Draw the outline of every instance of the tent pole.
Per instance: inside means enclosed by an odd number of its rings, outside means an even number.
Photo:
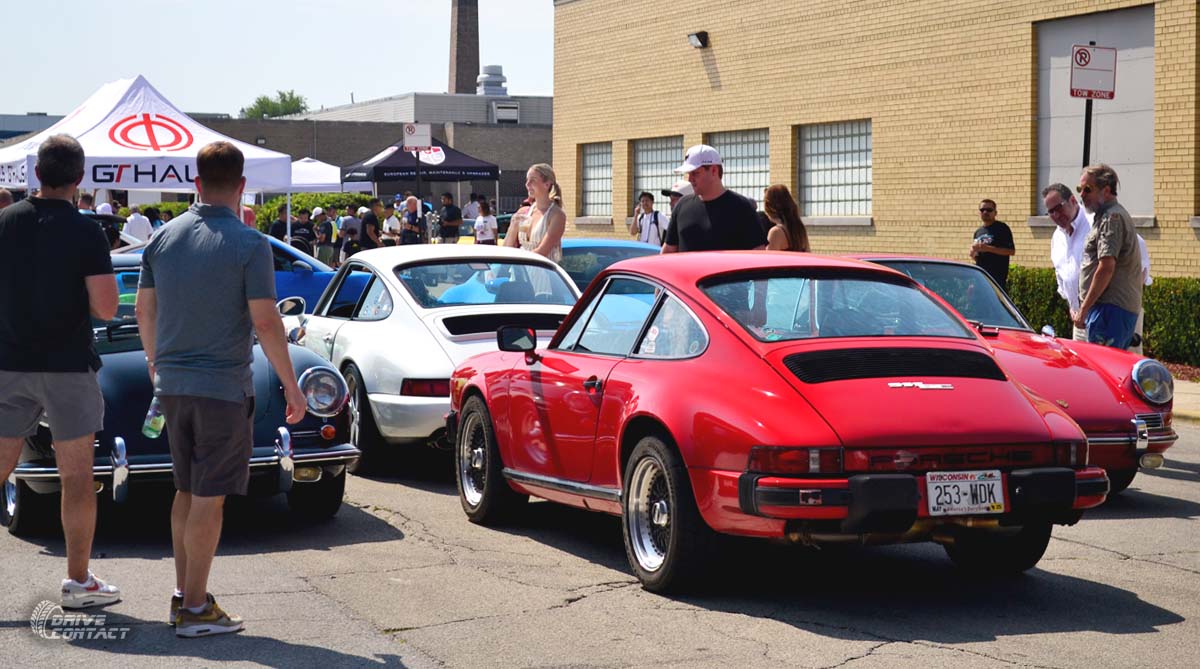
[[[500,215],[500,190],[499,186],[500,184],[499,175],[495,183],[496,203],[495,211],[493,211],[493,215]]]
[[[285,242],[290,244],[291,238],[291,194],[290,191],[287,196],[286,228]]]

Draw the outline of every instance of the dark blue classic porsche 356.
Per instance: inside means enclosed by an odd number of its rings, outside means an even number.
[[[255,344],[253,368],[256,401],[250,495],[286,494],[291,511],[307,517],[324,518],[337,513],[343,498],[347,466],[361,455],[348,441],[349,425],[346,415],[347,385],[338,371],[303,347],[289,346],[290,357],[307,400],[308,412],[300,423],[288,426],[285,420],[286,404],[280,383],[259,346]],[[98,491],[110,494],[116,502],[125,502],[130,490],[155,482],[168,483],[173,479],[167,431],[155,440],[142,435],[142,425],[153,394],[134,312],[134,306],[141,254],[113,254],[113,263],[120,294],[120,307],[113,321],[93,323],[103,367],[98,376],[105,400],[104,430],[97,435],[94,471]],[[60,481],[51,447],[52,437],[44,423],[34,437],[28,439],[15,472],[5,483],[0,520],[14,534],[34,533],[56,526]]]

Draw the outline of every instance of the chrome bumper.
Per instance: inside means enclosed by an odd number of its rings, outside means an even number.
[[[295,454],[292,449],[290,431],[285,427],[280,427],[275,442],[275,453],[268,456],[257,456],[250,459],[249,465],[252,470],[279,467],[279,492],[286,492],[291,489],[297,464],[308,465],[342,465],[356,460],[362,453],[357,449],[339,451],[335,453],[319,452]],[[114,438],[110,464],[98,464],[93,466],[93,476],[98,477],[112,477],[111,487],[114,501],[121,503],[127,499],[130,476],[173,473],[173,463],[137,464],[128,464],[126,443],[120,436]],[[12,473],[17,479],[48,481],[59,480],[57,467],[39,467],[19,468]]]

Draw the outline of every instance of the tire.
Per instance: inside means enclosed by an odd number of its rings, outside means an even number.
[[[476,395],[471,397],[463,404],[454,451],[455,480],[462,508],[471,522],[483,525],[493,525],[511,519],[528,500],[528,496],[515,492],[504,478],[502,472],[503,467],[489,411],[482,397]]]
[[[346,478],[346,470],[343,466],[336,475],[332,475],[327,471],[323,472],[321,479],[317,482],[309,483],[296,482],[287,494],[288,507],[293,513],[306,519],[315,521],[329,519],[338,512],[343,501]]]
[[[944,547],[948,556],[961,569],[980,576],[1013,576],[1033,568],[1045,553],[1051,534],[1051,525],[1048,521],[1026,524],[1016,534],[980,532],[965,532],[955,537],[955,542]]]
[[[3,485],[3,493],[0,499],[0,523],[7,527],[11,535],[24,537],[49,534],[59,530],[61,526],[59,518],[56,513],[59,508],[59,496],[55,494],[40,494],[35,492],[24,482],[11,477]]]
[[[633,571],[646,590],[658,593],[676,592],[691,585],[706,572],[715,549],[717,536],[702,518],[698,510],[684,463],[678,453],[658,437],[648,436],[641,439],[635,447],[625,468],[622,501],[622,526],[627,557]]]
[[[348,386],[349,396],[348,408],[350,423],[350,443],[362,452],[360,458],[346,467],[348,472],[358,475],[367,473],[373,469],[379,457],[384,441],[373,416],[363,378],[355,365],[349,364],[345,369],[344,376]]]
[[[1108,475],[1110,483],[1110,489],[1109,494],[1110,496],[1118,494],[1127,489],[1133,481],[1137,473],[1137,469],[1128,470],[1108,471]]]

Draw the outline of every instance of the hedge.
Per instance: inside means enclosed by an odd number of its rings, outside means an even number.
[[[1145,315],[1143,330],[1145,355],[1163,361],[1200,366],[1200,277],[1160,277],[1144,289],[1143,300]],[[1012,266],[1008,280],[1010,296],[1032,327],[1038,330],[1045,324],[1053,326],[1059,335],[1069,337],[1071,329],[1066,301],[1057,294],[1057,285],[1053,269]]]

